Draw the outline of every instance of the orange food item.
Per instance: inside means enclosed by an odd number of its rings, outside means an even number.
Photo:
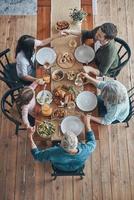
[[[43,76],[43,81],[44,79],[45,83],[50,83],[50,75],[47,74]]]
[[[47,104],[44,104],[42,107],[42,114],[45,116],[51,116],[52,112],[52,108]]]

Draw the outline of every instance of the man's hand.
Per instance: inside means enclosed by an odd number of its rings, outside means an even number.
[[[99,70],[94,68],[95,67],[89,66],[83,66],[83,70],[88,74],[89,73],[91,73],[97,76],[99,76],[100,73]]]
[[[91,127],[90,122],[91,115],[87,114],[86,115],[82,115],[82,121],[84,122],[86,130],[86,132],[89,131],[91,131]]]
[[[66,36],[70,34],[70,31],[66,29],[61,31],[60,32],[61,36]]]

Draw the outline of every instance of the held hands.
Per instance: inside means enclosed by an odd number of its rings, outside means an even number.
[[[27,128],[28,136],[29,138],[33,138],[32,137],[35,132],[35,126],[31,127],[31,126]]]
[[[85,125],[86,131],[90,131],[91,129],[90,121],[91,119],[91,115],[88,114],[84,115],[84,113],[81,117],[83,122]]]
[[[79,75],[84,78],[84,77],[88,79],[91,77],[86,73],[82,72],[79,74]]]

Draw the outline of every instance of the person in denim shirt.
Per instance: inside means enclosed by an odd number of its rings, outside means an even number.
[[[130,105],[129,102],[129,98],[125,86],[118,81],[116,80],[103,81],[99,81],[93,78],[86,73],[83,73],[82,71],[81,75],[87,78],[90,82],[91,83],[101,90],[101,94],[98,97],[98,109],[99,117],[97,117],[91,116],[91,120],[101,124],[108,125],[114,123],[122,122],[126,119],[129,114]]]
[[[78,143],[78,141],[77,136],[73,133],[71,132],[67,133],[64,135],[60,145],[51,147],[44,150],[39,150],[33,140],[33,137],[34,131],[32,131],[29,133],[29,137],[31,144],[31,151],[34,158],[34,159],[39,161],[42,162],[50,161],[57,169],[64,171],[74,171],[78,169],[83,166],[90,155],[95,149],[96,148],[96,144],[95,137],[90,125],[90,116],[86,115],[88,116],[83,116],[83,122],[85,123],[86,137],[86,143]]]

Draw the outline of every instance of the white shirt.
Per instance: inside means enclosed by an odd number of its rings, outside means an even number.
[[[26,58],[23,52],[24,51],[20,51],[17,55],[16,60],[16,68],[18,77],[21,78],[28,75],[35,76],[35,69],[31,66],[29,62]],[[42,45],[43,42],[40,40],[36,40],[35,38],[35,48]],[[34,53],[31,59],[31,60],[34,64],[35,59],[35,55]]]

